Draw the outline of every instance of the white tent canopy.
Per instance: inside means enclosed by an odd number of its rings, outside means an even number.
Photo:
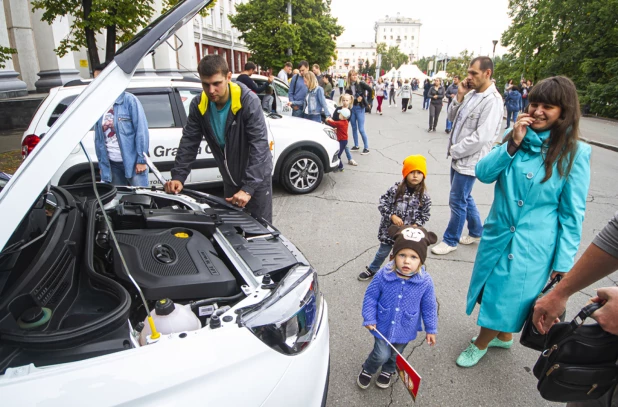
[[[438,78],[442,80],[446,79],[448,78],[448,74],[445,71],[441,70],[443,71],[439,71],[432,76],[431,80]]]
[[[396,68],[392,67],[391,70],[381,77],[383,79],[397,78],[398,76],[398,74]]]
[[[419,69],[417,65],[411,64],[403,64],[398,70],[399,76],[403,79],[413,79],[415,78],[422,82],[428,77]]]

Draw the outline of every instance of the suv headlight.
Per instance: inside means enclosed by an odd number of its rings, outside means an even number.
[[[324,128],[324,132],[332,139],[336,141],[337,141],[337,137],[336,132],[334,129],[330,128]]]
[[[304,266],[299,266],[291,270],[285,278],[281,280],[274,292],[249,312],[241,315],[241,323],[249,329],[265,343],[274,349],[286,355],[293,355],[301,352],[314,340],[320,325],[323,308],[323,298],[319,290],[317,279],[317,273],[311,268]]]

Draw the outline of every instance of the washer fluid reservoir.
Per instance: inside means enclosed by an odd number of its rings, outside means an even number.
[[[175,304],[171,299],[161,299],[156,302],[155,309],[150,312],[158,332],[163,335],[188,331],[193,331],[201,328],[201,323],[199,319],[191,310],[190,305]],[[140,334],[140,345],[146,345],[148,336],[152,334],[147,318],[144,321],[144,327]]]

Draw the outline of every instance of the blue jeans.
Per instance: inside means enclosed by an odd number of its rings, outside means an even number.
[[[396,372],[396,360],[397,354],[389,345],[386,341],[380,338],[374,337],[375,341],[374,348],[363,365],[363,369],[372,375],[376,373],[381,365],[382,369],[382,372],[391,373]],[[402,353],[407,345],[407,343],[402,344],[392,344],[400,353]]]
[[[303,110],[302,107],[299,107],[298,110],[292,110],[292,116],[295,117],[303,118],[304,116]]]
[[[112,179],[112,184],[118,186],[133,186],[148,187],[148,169],[144,172],[140,174],[135,173],[135,175],[131,178],[126,178],[125,173],[125,168],[123,162],[116,162],[110,160],[111,173]]]
[[[341,140],[339,141],[340,149],[339,147],[338,157],[340,160],[338,167],[340,169],[344,168],[343,167],[343,163],[341,160],[341,156],[343,153],[343,152],[348,150],[347,148],[348,140]],[[349,157],[348,161],[350,159]]]
[[[389,255],[392,249],[392,245],[386,244],[381,242],[380,245],[372,263],[367,267],[374,273],[378,271],[381,267],[384,261]]]
[[[507,108],[507,123],[506,125],[509,129],[511,120],[515,123],[519,114],[519,111],[515,110],[508,110]]]
[[[471,193],[476,178],[473,176],[464,175],[457,172],[451,167],[450,179],[451,185],[449,200],[449,204],[451,211],[451,216],[446,230],[443,237],[443,241],[449,246],[456,247],[462,234],[465,222],[468,221],[469,235],[473,237],[481,237],[483,228],[479,213]]]
[[[358,146],[358,131],[360,131],[365,149],[368,149],[368,139],[364,128],[365,120],[365,109],[361,106],[357,105],[352,107],[350,119],[350,122],[352,126],[353,134],[354,146]]]
[[[345,153],[348,160],[348,161],[352,160],[352,157],[350,149],[346,144],[345,151]]]
[[[319,114],[306,114],[305,113],[304,118],[318,123],[321,123],[321,115]]]
[[[448,119],[448,115],[447,113],[446,124],[446,130],[451,131],[449,130],[453,130],[452,129],[453,122],[449,121]],[[448,110],[448,107],[447,108]]]
[[[431,98],[427,97],[425,97],[423,101],[423,109],[429,109],[429,105],[430,105]]]

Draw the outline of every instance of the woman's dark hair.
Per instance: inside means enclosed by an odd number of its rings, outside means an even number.
[[[427,189],[425,183],[425,176],[423,179],[416,187],[411,187],[413,194],[417,194],[419,201],[419,205],[422,205],[425,193]],[[397,189],[394,200],[395,204],[398,200],[402,199],[408,186],[405,176],[403,180],[400,184]]]
[[[579,139],[579,121],[581,115],[577,91],[575,85],[569,78],[562,76],[556,76],[542,80],[531,89],[528,98],[529,104],[545,104],[561,107],[561,115],[550,130],[550,137],[546,140],[547,148],[544,164],[546,174],[542,182],[547,181],[552,175],[554,162],[558,162],[557,168],[561,177],[567,177],[571,170],[577,149],[577,143]],[[507,140],[512,137],[512,131],[507,136]]]

